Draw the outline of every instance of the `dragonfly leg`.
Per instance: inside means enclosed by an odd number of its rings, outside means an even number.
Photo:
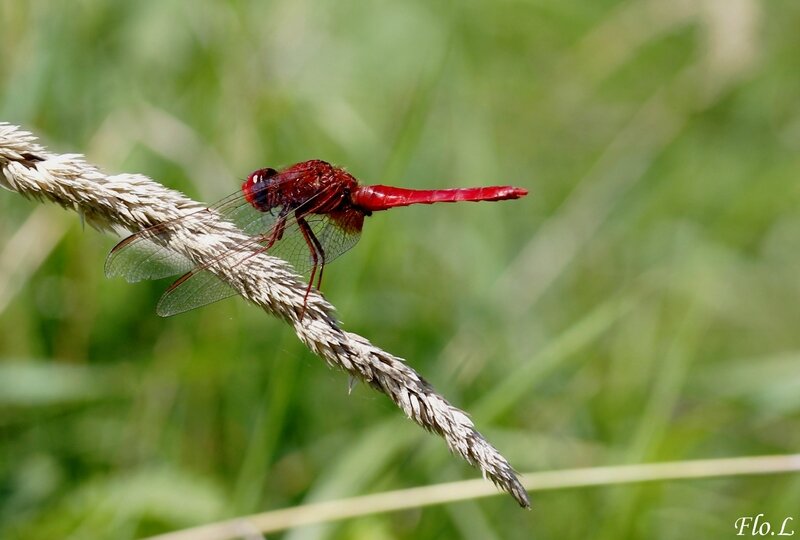
[[[267,239],[267,244],[264,248],[268,251],[276,242],[282,238],[285,229],[286,221],[285,216],[281,215],[276,222],[272,230]]]
[[[296,220],[300,230],[308,246],[312,259],[312,266],[310,278],[304,299],[303,309],[300,316],[301,321],[304,316],[308,296],[312,287],[317,270],[320,265],[320,255],[317,249],[321,250],[321,245],[305,219],[300,215],[296,215]],[[324,253],[323,255],[323,267],[324,265]]]
[[[319,273],[317,279],[317,283],[316,287],[319,291],[321,289],[321,285],[323,273],[326,262],[326,256],[325,251],[321,243],[314,233],[309,228],[310,237],[315,246],[320,259],[318,266],[319,268]]]

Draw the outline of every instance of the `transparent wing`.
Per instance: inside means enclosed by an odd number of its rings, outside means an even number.
[[[363,214],[355,214],[351,217],[339,216],[335,214],[310,214],[303,217],[315,239],[319,242],[322,252],[318,254],[318,264],[326,264],[332,261],[354,246],[359,241],[363,219]],[[312,252],[313,246],[309,246],[296,219],[292,218],[281,240],[275,243],[273,247],[267,250],[268,254],[281,258],[289,262],[299,273],[304,273],[311,269],[314,263]]]
[[[127,237],[113,248],[105,263],[105,273],[107,277],[123,277],[129,282],[135,282],[151,279],[157,279],[187,272],[195,265],[187,258],[170,249],[170,239],[175,230],[189,224],[198,227],[212,214],[217,214],[234,223],[247,234],[258,235],[270,230],[281,208],[276,208],[269,212],[261,212],[248,203],[243,193],[239,191],[221,200],[209,207],[176,219],[155,225]]]
[[[165,317],[188,311],[237,294],[235,290],[207,269],[223,258],[239,253],[242,257],[235,262],[240,263],[258,253],[264,252],[287,260],[300,272],[305,272],[314,266],[313,252],[322,248],[322,253],[318,253],[317,263],[320,268],[354,246],[358,241],[363,223],[363,214],[353,212],[352,215],[322,214],[301,215],[301,223],[294,216],[286,218],[285,222],[279,221],[269,234],[260,235],[229,252],[187,273],[169,287],[158,303],[157,313],[161,316]],[[308,225],[308,229],[313,237],[320,244],[310,246],[301,230],[303,220]]]
[[[236,290],[209,271],[193,271],[186,274],[173,283],[162,296],[157,305],[156,311],[159,316],[167,317],[181,313],[228,298],[237,294]]]
[[[174,275],[191,270],[195,265],[187,258],[158,244],[152,240],[135,236],[129,236],[114,248],[106,261],[105,268],[105,274],[109,277],[121,276],[130,282],[161,278]]]

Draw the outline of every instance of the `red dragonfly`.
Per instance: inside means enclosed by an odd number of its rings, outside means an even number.
[[[300,272],[311,269],[306,298],[316,278],[316,287],[320,288],[325,265],[355,245],[359,238],[365,217],[376,211],[407,205],[465,201],[495,201],[520,198],[528,194],[524,188],[506,186],[429,190],[415,190],[379,185],[363,186],[346,171],[321,160],[310,160],[293,165],[280,171],[270,168],[260,169],[249,175],[240,190],[206,209],[143,230],[126,238],[114,247],[106,261],[105,272],[108,277],[121,276],[131,282],[184,274],[166,290],[158,304],[157,313],[164,317],[187,311],[235,295],[236,291],[208,270],[210,266],[236,253],[264,251],[287,260]],[[175,229],[171,224],[193,220],[192,227],[201,228],[209,210],[233,222],[251,238],[240,249],[234,248],[216,259],[199,266],[169,248],[169,240]]]

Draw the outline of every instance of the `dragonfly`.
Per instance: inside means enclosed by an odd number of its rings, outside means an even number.
[[[122,277],[131,282],[181,275],[164,293],[158,303],[156,313],[165,317],[191,310],[237,294],[233,288],[208,269],[239,253],[236,263],[242,263],[241,258],[264,252],[290,262],[297,271],[310,274],[301,319],[309,293],[316,280],[316,288],[320,290],[325,266],[355,245],[359,239],[365,218],[375,212],[408,205],[468,201],[497,201],[520,198],[528,194],[526,189],[506,186],[420,190],[381,185],[362,185],[345,170],[321,160],[308,160],[282,169],[264,168],[251,173],[236,192],[205,209],[149,227],[127,237],[114,247],[106,260],[105,272],[108,277]],[[247,234],[247,239],[212,260],[197,264],[170,248],[170,239],[180,227],[187,226],[201,230],[209,212],[231,221]]]

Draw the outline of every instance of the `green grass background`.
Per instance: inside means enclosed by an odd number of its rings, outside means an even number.
[[[0,118],[36,132],[53,152],[80,152],[109,172],[140,172],[207,202],[229,194],[251,170],[318,157],[344,166],[362,181],[424,188],[513,183],[530,189],[529,198],[507,203],[406,208],[369,217],[360,245],[326,269],[325,292],[347,327],[408,360],[454,403],[470,412],[478,427],[520,471],[792,452],[800,445],[800,103],[800,5],[795,0],[597,1],[500,0],[493,2],[140,1],[1,2],[0,10]],[[298,342],[290,328],[237,299],[164,320],[153,313],[166,282],[131,285],[103,278],[103,259],[117,239],[82,227],[77,215],[0,192],[0,538],[133,538],[258,511],[479,476],[448,452],[444,443],[411,423],[384,397],[360,385],[348,396],[346,375],[329,369]],[[800,478],[786,475],[553,491],[535,495],[533,512],[523,512],[506,496],[363,518],[285,533],[282,538],[730,538],[736,517],[765,512],[776,521],[792,515],[800,527]]]

